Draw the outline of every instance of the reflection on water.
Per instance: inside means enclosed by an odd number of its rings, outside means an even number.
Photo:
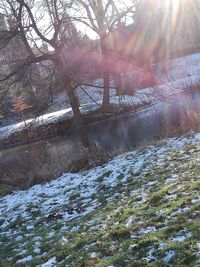
[[[100,147],[107,151],[112,151],[116,149],[131,150],[140,143],[149,140],[157,138],[170,131],[170,129],[176,128],[184,125],[188,125],[194,119],[199,121],[200,104],[200,93],[196,92],[192,95],[186,95],[177,96],[167,102],[159,102],[156,106],[152,106],[131,114],[102,122],[94,123],[82,129],[77,130],[70,134],[53,138],[48,140],[6,149],[0,151],[0,184],[25,187],[41,181],[56,177],[69,170],[73,162],[77,162],[82,157],[82,147],[85,146],[91,148]]]

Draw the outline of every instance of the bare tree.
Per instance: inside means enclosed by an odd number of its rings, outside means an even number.
[[[102,59],[102,73],[104,82],[103,101],[103,108],[105,112],[109,106],[109,96],[110,80],[110,76],[111,72],[109,68],[109,56],[111,56],[114,50],[114,45],[112,35],[112,33],[121,22],[127,23],[128,15],[134,12],[134,4],[130,6],[125,3],[125,1],[120,1],[108,0],[105,1],[101,0],[74,0],[74,19],[79,22],[85,25],[89,28],[94,32],[95,32],[99,39]],[[119,86],[121,77],[115,75],[115,81]]]
[[[6,70],[1,72],[0,81],[4,83],[7,82],[10,88],[13,83],[20,81],[25,77],[31,77],[30,70],[34,66],[40,69],[40,77],[44,81],[41,85],[48,84],[51,88],[55,73],[56,73],[66,90],[68,95],[70,104],[72,108],[76,122],[80,121],[81,114],[79,108],[79,103],[75,91],[75,81],[79,78],[78,71],[79,71],[75,66],[77,62],[77,58],[72,60],[71,50],[78,46],[79,40],[78,32],[70,19],[69,11],[71,7],[72,1],[68,0],[43,0],[39,1],[33,0],[1,0],[2,4],[0,10],[1,13],[10,25],[3,29],[0,28],[0,53],[3,53],[3,50],[7,49],[11,43],[18,41],[21,47],[22,54],[13,55],[13,50],[10,56],[14,59],[7,64],[5,62]],[[35,76],[35,83],[39,77]]]

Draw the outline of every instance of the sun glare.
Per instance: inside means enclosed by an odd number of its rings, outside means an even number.
[[[179,11],[181,6],[181,2],[180,0],[176,0],[174,1],[168,1],[169,4],[168,4],[169,9],[171,9],[171,21],[172,29],[174,29],[175,28],[177,24],[177,18],[178,20]]]

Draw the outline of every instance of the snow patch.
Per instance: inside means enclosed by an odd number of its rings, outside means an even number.
[[[31,255],[28,256],[22,259],[17,260],[16,264],[17,263],[25,263],[33,260],[33,256]]]
[[[171,250],[169,250],[163,259],[164,263],[169,263],[171,261],[175,254],[175,251]]]
[[[54,257],[50,259],[45,263],[44,263],[40,266],[38,267],[53,267],[56,262],[56,257]]]

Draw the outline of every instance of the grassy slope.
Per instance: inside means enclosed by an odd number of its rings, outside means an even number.
[[[5,197],[0,199],[1,224],[0,249],[1,266],[39,266],[50,259],[55,263],[45,266],[68,266],[72,267],[85,266],[94,266],[98,267],[109,266],[187,266],[196,267],[200,265],[200,141],[191,134],[183,138],[175,140],[171,139],[162,144],[122,155],[105,165],[80,174],[66,174],[58,180],[42,186],[37,186],[26,192],[18,192],[14,195]]]

